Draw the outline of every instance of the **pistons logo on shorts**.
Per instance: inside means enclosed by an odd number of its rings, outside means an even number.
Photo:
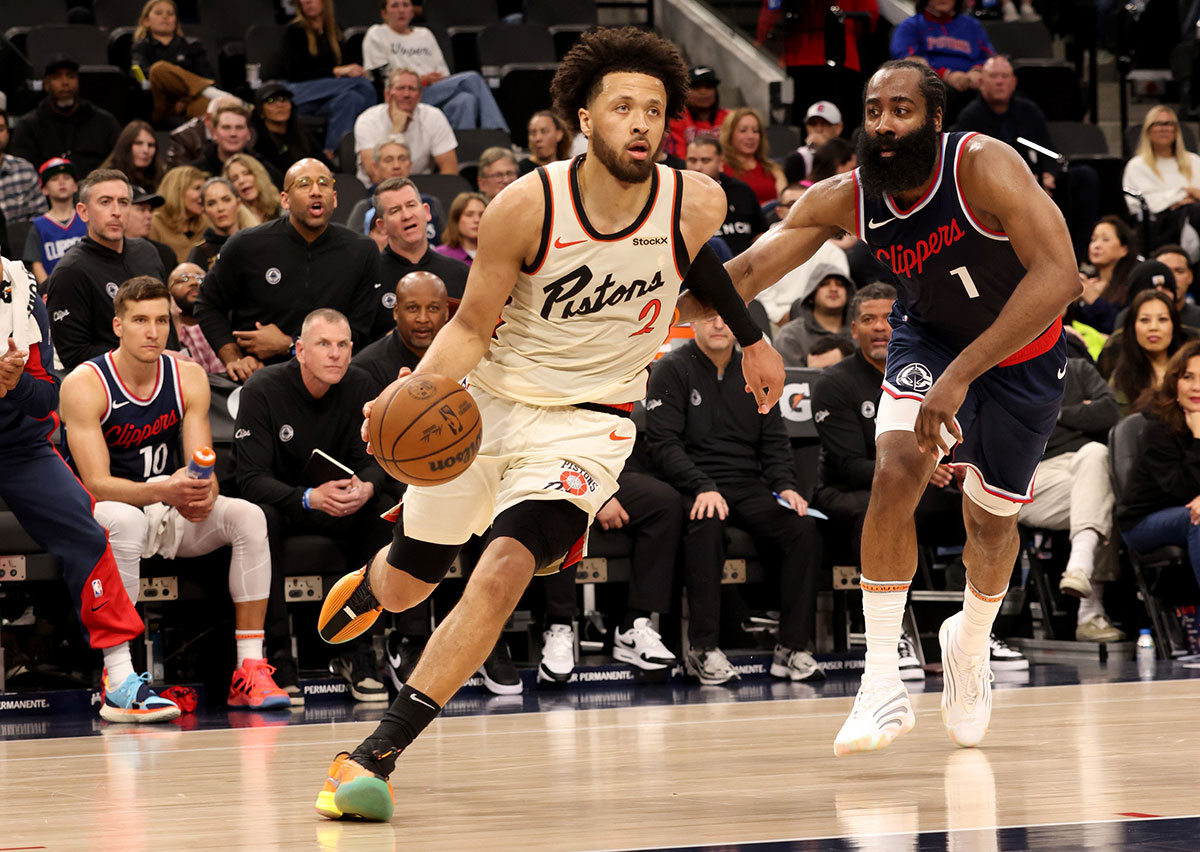
[[[579,467],[569,462],[565,462],[562,470],[557,481],[551,481],[544,486],[543,490],[557,490],[576,496],[582,496],[588,492],[596,490],[597,485],[593,478]]]
[[[902,368],[897,375],[895,386],[902,388],[907,388],[923,394],[931,388],[933,381],[932,373],[925,365],[918,363],[913,363]]]

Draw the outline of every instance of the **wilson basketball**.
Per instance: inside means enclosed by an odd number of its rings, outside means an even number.
[[[435,485],[450,481],[464,472],[474,459],[481,445],[481,416],[474,400],[461,385],[442,376],[424,375],[418,377],[406,376],[389,385],[378,397],[372,409],[368,428],[375,459],[391,477],[411,485]]]

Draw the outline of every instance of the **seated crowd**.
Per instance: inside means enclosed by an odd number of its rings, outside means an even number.
[[[353,566],[392,536],[381,516],[404,491],[370,460],[358,436],[362,405],[419,359],[463,298],[484,209],[509,183],[581,148],[559,117],[545,110],[528,118],[528,157],[506,146],[487,148],[470,164],[477,191],[461,192],[447,204],[421,192],[412,175],[460,173],[456,129],[510,129],[485,80],[473,71],[452,74],[430,29],[415,25],[412,0],[384,0],[362,44],[362,63],[350,62],[332,0],[302,0],[280,43],[280,75],[243,98],[221,89],[201,43],[184,38],[173,0],[149,0],[138,22],[131,56],[148,81],[152,108],[126,126],[79,95],[79,64],[60,54],[45,64],[43,103],[19,121],[0,111],[0,246],[6,258],[23,260],[44,299],[62,379],[62,450],[91,494],[124,591],[136,602],[142,558],[186,558],[232,547],[228,563],[236,649],[228,703],[257,709],[302,702],[283,592],[290,537],[321,535]],[[748,534],[768,574],[778,630],[769,674],[795,682],[824,678],[817,652],[817,597],[829,564],[856,560],[875,462],[874,427],[896,293],[891,273],[856,235],[842,233],[758,298],[763,325],[789,367],[815,369],[811,402],[821,453],[812,471],[802,469],[779,408],[762,417],[743,390],[739,352],[720,318],[699,322],[653,365],[637,449],[595,526],[632,537],[629,591],[610,636],[613,657],[645,671],[682,666],[705,685],[740,677],[720,646],[732,633],[721,583],[731,525]],[[1080,253],[1081,296],[1065,317],[1072,357],[1065,369],[1066,399],[1020,521],[1032,531],[1068,534],[1059,591],[1079,599],[1076,639],[1110,642],[1126,637],[1105,611],[1104,585],[1120,576],[1120,540],[1138,550],[1179,543],[1200,578],[1194,437],[1200,437],[1200,313],[1189,293],[1200,236],[1200,158],[1186,150],[1174,112],[1158,106],[1149,113],[1125,176],[1154,216],[1145,260],[1125,211],[1100,211],[1087,171],[1031,164],[1068,219]],[[830,100],[810,104],[797,149],[771,153],[763,117],[751,107],[720,108],[717,68],[697,65],[683,116],[672,124],[658,161],[705,173],[727,193],[727,217],[710,244],[728,260],[774,228],[813,184],[857,166],[846,117]],[[1014,68],[983,40],[976,57],[933,57],[955,95],[956,129],[1048,141],[1045,117],[1015,90]],[[359,701],[381,700],[411,672],[431,628],[429,603],[392,619],[382,668],[368,633],[331,661]],[[538,680],[565,683],[576,667],[576,578],[563,572],[528,594],[544,625]],[[105,719],[155,721],[178,716],[179,708],[133,669],[128,640],[107,646],[104,650]],[[960,469],[939,465],[916,512],[921,545],[956,549],[964,542]],[[189,478],[188,460],[213,441],[208,415],[213,389],[240,386],[225,477]],[[1106,441],[1117,420],[1132,413],[1150,421],[1129,493],[1116,505]],[[503,637],[479,673],[494,693],[520,692],[521,682]],[[685,645],[659,631],[660,619],[681,613],[680,586],[688,595]],[[993,667],[1023,667],[1021,656],[993,637]],[[892,51],[918,55],[916,34],[897,28]],[[923,677],[907,637],[900,647],[906,677]],[[8,246],[3,226],[30,222],[23,245]],[[338,185],[367,198],[339,213]]]

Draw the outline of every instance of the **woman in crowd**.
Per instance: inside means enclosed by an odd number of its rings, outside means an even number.
[[[174,0],[150,0],[143,6],[133,38],[131,53],[132,64],[149,80],[153,101],[152,120],[156,123],[178,116],[202,117],[210,100],[227,93],[214,87],[215,75],[204,47],[199,41],[186,41],[179,25],[177,8]]]
[[[159,155],[157,139],[150,124],[140,119],[135,119],[125,126],[118,138],[113,150],[100,167],[118,169],[125,173],[131,184],[152,192],[156,190],[165,172],[163,161]]]
[[[1123,416],[1147,407],[1166,370],[1169,359],[1182,345],[1185,339],[1176,309],[1170,297],[1157,289],[1144,290],[1137,295],[1125,318],[1117,363],[1110,380]]]
[[[1129,274],[1139,261],[1135,234],[1120,217],[1109,215],[1101,218],[1094,227],[1088,249],[1088,261],[1092,268],[1082,267],[1080,273],[1080,281],[1083,287],[1083,294],[1075,306],[1074,319],[1084,323],[1104,334],[1112,333],[1117,315],[1128,302]]]
[[[480,220],[487,203],[486,195],[476,192],[464,192],[458,194],[452,202],[447,218],[447,225],[441,237],[442,245],[436,246],[435,251],[454,259],[461,260],[470,267],[476,252]]]
[[[1122,185],[1141,194],[1155,222],[1154,227],[1156,243],[1177,242],[1184,224],[1189,222],[1200,231],[1200,156],[1187,150],[1180,135],[1178,118],[1171,108],[1159,105],[1151,108],[1145,117],[1137,149],[1125,167]],[[1141,207],[1137,199],[1126,198],[1133,215],[1141,215]]]
[[[519,163],[519,172],[523,175],[535,170],[539,166],[543,166],[555,161],[569,159],[573,140],[573,136],[562,120],[552,110],[542,110],[535,113],[530,119],[528,125],[528,146],[531,156]]]
[[[1200,515],[1200,341],[1189,341],[1170,359],[1147,416],[1147,422],[1139,444],[1139,453],[1117,513],[1117,520],[1126,544],[1135,551],[1148,552],[1166,545],[1178,545],[1186,548],[1193,573],[1200,582]]]
[[[178,262],[184,262],[193,246],[199,243],[208,224],[204,215],[202,189],[208,174],[192,166],[178,166],[168,171],[159,186],[159,193],[164,199],[164,205],[153,213],[149,237],[163,243],[174,251]]]
[[[295,18],[285,28],[281,54],[284,76],[293,95],[294,108],[301,113],[321,115],[329,119],[324,144],[326,158],[331,162],[343,135],[352,131],[356,117],[376,102],[375,89],[363,67],[356,63],[344,63],[343,58],[342,32],[334,17],[333,0],[297,0]]]
[[[258,160],[245,154],[235,154],[228,159],[223,168],[223,176],[229,180],[235,191],[245,206],[259,221],[266,222],[279,216],[281,212],[280,191],[273,183],[265,169]]]
[[[786,186],[786,179],[781,168],[769,158],[763,121],[756,110],[745,106],[732,111],[721,126],[720,137],[724,153],[724,172],[750,185],[761,205],[776,200],[779,192]]]
[[[209,223],[202,242],[192,248],[187,257],[187,261],[198,265],[207,271],[215,261],[227,239],[239,230],[257,224],[257,219],[242,203],[228,179],[221,177],[212,177],[205,182],[202,189],[203,212]]]
[[[256,93],[256,108],[253,115],[252,124],[255,134],[255,153],[259,159],[274,166],[281,174],[285,174],[290,166],[300,159],[310,157],[326,161],[318,143],[314,141],[300,120],[298,112],[294,109],[291,91],[280,82],[272,81],[261,86]]]

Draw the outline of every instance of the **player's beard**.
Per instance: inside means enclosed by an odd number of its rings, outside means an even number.
[[[592,151],[615,179],[624,183],[635,184],[649,180],[654,170],[657,151],[650,151],[646,159],[641,161],[631,159],[627,160],[622,158],[623,150],[608,146],[598,132],[590,138]]]
[[[864,194],[872,198],[882,198],[883,194],[896,195],[914,189],[929,179],[938,156],[938,131],[931,115],[919,128],[901,136],[879,136],[866,132],[861,133],[857,148],[859,172]],[[894,151],[893,157],[885,158],[880,156],[884,150]]]

